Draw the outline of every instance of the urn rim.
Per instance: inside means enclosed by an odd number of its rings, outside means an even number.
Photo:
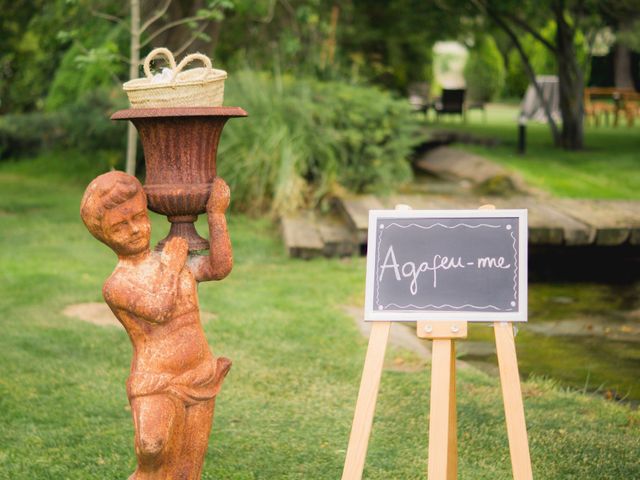
[[[182,117],[226,117],[230,118],[239,117],[245,117],[249,115],[243,108],[231,106],[223,106],[221,107],[185,107],[163,108],[130,108],[117,111],[111,116],[111,120],[131,120],[145,118]]]

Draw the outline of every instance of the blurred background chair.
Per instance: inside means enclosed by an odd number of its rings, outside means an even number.
[[[434,103],[434,109],[439,120],[441,114],[447,114],[460,115],[463,120],[466,121],[465,102],[466,89],[443,89],[441,97]]]

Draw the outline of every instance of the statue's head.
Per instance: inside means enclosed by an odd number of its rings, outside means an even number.
[[[147,201],[141,184],[135,177],[119,171],[113,171],[99,176],[92,181],[87,188],[82,199],[80,212],[83,221],[93,236],[110,247],[120,256],[136,255],[149,249],[151,228],[147,212]]]

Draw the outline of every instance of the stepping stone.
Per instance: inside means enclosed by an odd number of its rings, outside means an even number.
[[[286,216],[281,218],[281,225],[285,246],[290,257],[308,259],[324,255],[324,242],[313,221],[308,214],[302,213],[294,216]]]
[[[343,223],[334,218],[316,218],[316,228],[324,245],[323,252],[326,257],[340,257],[356,255],[359,251],[359,245],[356,241],[354,232]]]
[[[440,147],[429,151],[414,163],[416,167],[431,174],[445,178],[454,179],[466,179],[477,185],[486,184],[497,178],[508,179],[516,189],[522,189],[524,183],[514,175],[502,167],[491,161],[483,157],[465,151],[450,147]]]
[[[366,244],[367,240],[367,234],[369,210],[376,210],[385,208],[378,198],[372,195],[362,195],[354,197],[337,198],[337,206],[342,212],[349,225],[355,232],[355,239],[360,244]]]

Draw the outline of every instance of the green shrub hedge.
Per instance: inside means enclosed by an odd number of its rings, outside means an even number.
[[[121,150],[123,158],[126,141],[126,126],[121,122],[113,122],[109,118],[114,111],[127,105],[125,98],[118,89],[98,89],[81,96],[77,101],[53,112],[37,112],[0,116],[0,158],[13,158],[36,154],[39,150],[50,149],[72,149],[87,153],[103,150]]]
[[[243,71],[232,74],[227,82],[225,104],[243,106],[249,113],[249,119],[229,121],[222,138],[218,172],[231,184],[235,208],[247,211],[263,211],[267,209],[279,212],[294,209],[305,204],[318,204],[330,193],[345,189],[358,193],[376,190],[388,190],[411,179],[412,173],[408,158],[417,139],[417,123],[406,101],[395,99],[388,93],[373,87],[352,86],[342,83],[300,79],[287,76],[275,78],[265,73]]]
[[[60,142],[64,137],[64,130],[62,126],[62,116],[57,113],[33,113],[31,114],[15,114],[0,116],[0,159],[11,157],[17,157],[34,154],[44,148],[48,148]]]
[[[221,139],[218,166],[219,173],[231,185],[234,209],[252,212],[282,212],[306,205],[311,206],[322,204],[329,193],[347,190],[357,193],[388,190],[411,179],[412,173],[408,158],[416,141],[417,122],[405,100],[396,100],[388,93],[373,87],[352,86],[341,83],[273,76],[252,71],[242,71],[231,74],[226,86],[225,104],[241,106],[249,112],[249,119],[233,119],[226,126]],[[0,158],[16,157],[43,149],[71,149],[89,154],[99,151],[122,152],[114,165],[123,169],[126,137],[125,122],[113,122],[108,118],[112,112],[128,105],[120,90],[98,89],[85,94],[75,102],[54,112],[0,117]]]

